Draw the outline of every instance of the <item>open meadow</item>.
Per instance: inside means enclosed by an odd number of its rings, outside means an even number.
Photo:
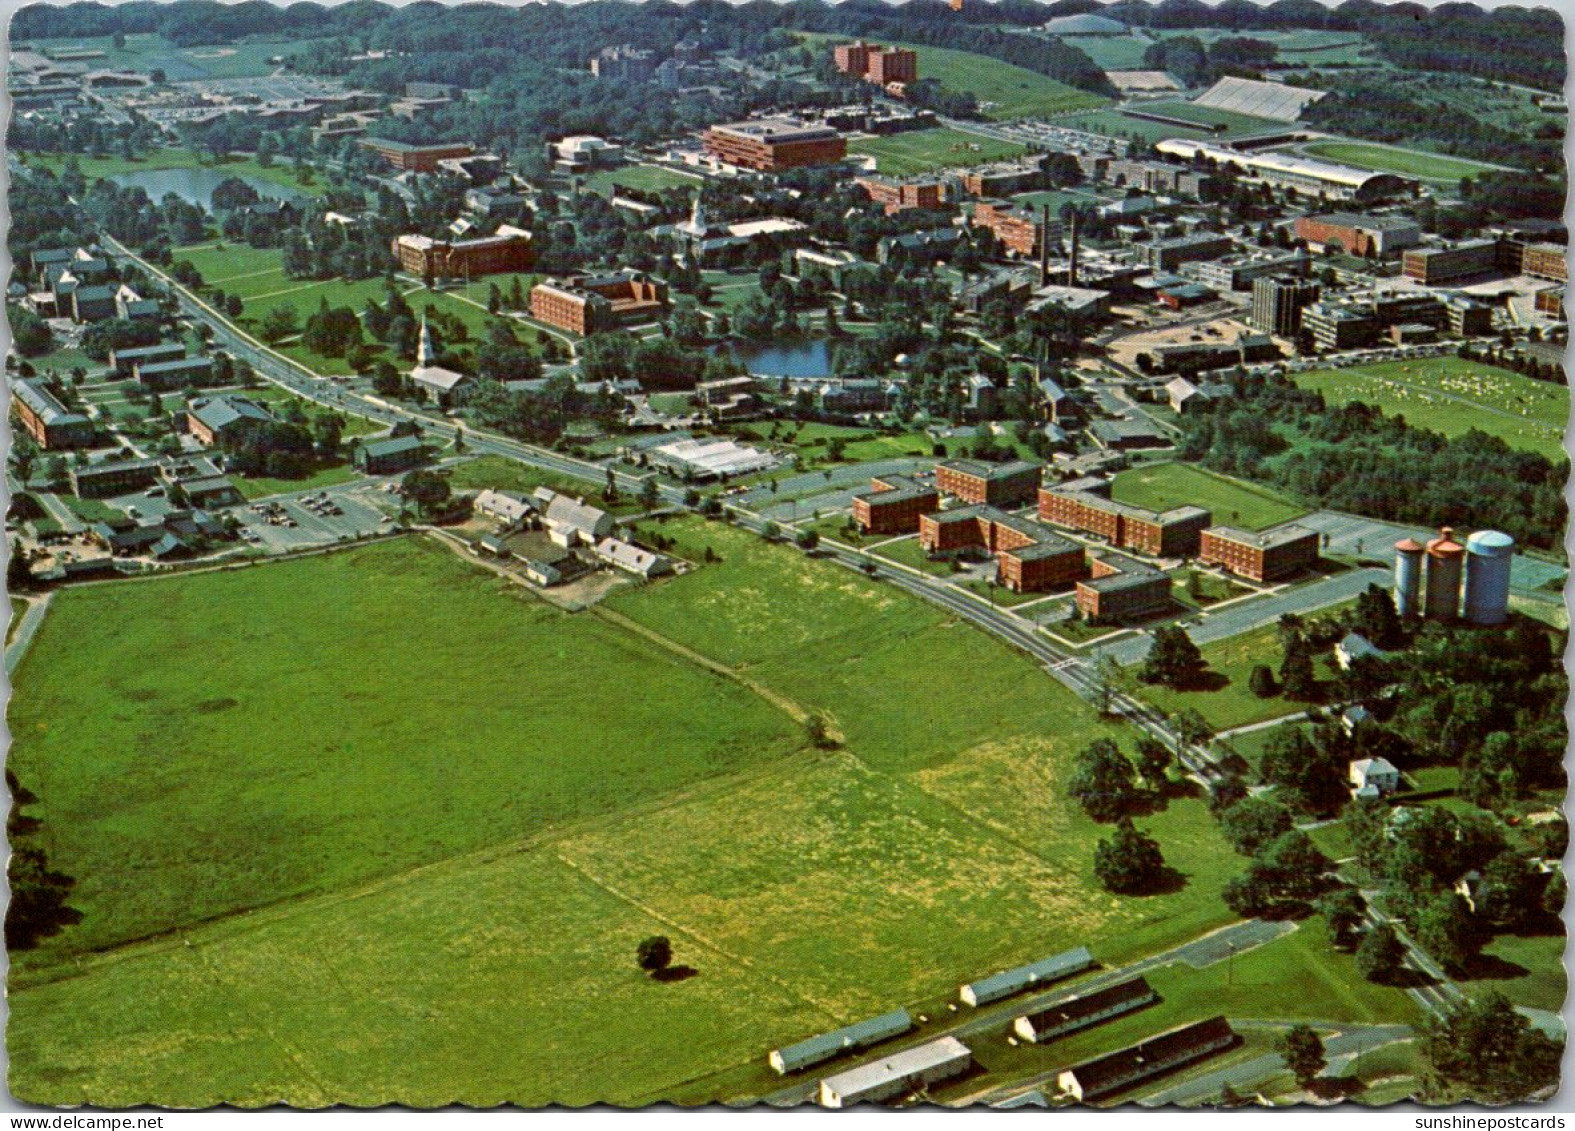
[[[1507,444],[1557,460],[1563,458],[1563,436],[1569,414],[1570,397],[1568,386],[1531,379],[1504,368],[1452,357],[1378,363],[1296,374],[1297,384],[1321,392],[1332,405],[1360,401],[1394,415],[1403,415],[1408,423],[1453,437],[1474,429],[1502,438]]]
[[[1180,798],[1143,820],[1186,881],[1180,891],[1134,900],[1103,894],[1090,876],[1096,827],[1061,795],[1068,758],[1102,732],[1123,736],[1026,660],[932,608],[841,568],[720,524],[685,518],[658,527],[690,561],[719,557],[687,576],[618,592],[605,612],[556,613],[428,542],[397,542],[290,564],[62,593],[18,676],[13,769],[42,793],[54,864],[81,880],[72,900],[84,920],[12,965],[12,1091],[33,1102],[168,1103],[589,1102],[757,1093],[775,1086],[760,1059],[774,1045],[902,1003],[937,1002],[968,977],[1085,943],[1106,963],[1139,957],[1231,920],[1217,893],[1235,866],[1198,799]],[[659,984],[634,970],[634,943],[661,931],[696,976]],[[844,740],[840,750],[807,750],[801,718],[822,713]],[[83,648],[110,600],[131,635]],[[640,1034],[664,1033],[659,1057]]]

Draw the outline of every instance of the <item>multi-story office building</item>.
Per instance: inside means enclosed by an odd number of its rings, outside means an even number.
[[[846,142],[840,133],[830,126],[808,123],[794,118],[776,117],[713,125],[702,136],[703,147],[709,155],[726,164],[762,172],[773,172],[791,168],[831,164],[846,157]]]
[[[1319,298],[1322,289],[1318,283],[1287,276],[1264,276],[1253,281],[1253,300],[1250,319],[1252,325],[1262,332],[1283,337],[1294,337],[1301,328],[1303,310]]]

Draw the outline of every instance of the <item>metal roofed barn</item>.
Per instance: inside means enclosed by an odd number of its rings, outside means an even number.
[[[958,995],[965,1004],[977,1007],[1006,997],[1036,985],[1052,982],[1092,968],[1096,962],[1087,947],[1078,947],[1034,963],[992,975],[961,987]]]
[[[900,1051],[890,1056],[825,1079],[820,1083],[819,1104],[829,1108],[839,1108],[877,1101],[900,1095],[961,1074],[971,1066],[972,1054],[968,1047],[954,1037],[946,1036],[931,1042]]]
[[[774,1050],[767,1056],[771,1067],[780,1074],[795,1072],[847,1053],[865,1048],[908,1032],[913,1026],[912,1018],[906,1009],[900,1009],[872,1018]]]

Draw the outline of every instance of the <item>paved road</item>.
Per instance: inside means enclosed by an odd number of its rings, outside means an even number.
[[[1286,613],[1305,615],[1356,597],[1371,584],[1388,585],[1392,577],[1387,570],[1373,568],[1346,571],[1309,584],[1212,612],[1204,612],[1189,619],[1198,622],[1189,628],[1189,635],[1200,646],[1277,622]],[[1093,652],[1100,656],[1109,655],[1124,666],[1140,662],[1147,654],[1151,641],[1147,633],[1122,638],[1094,648]]]
[[[5,650],[5,667],[8,674],[14,672],[24,656],[45,616],[52,594],[46,593],[40,597],[31,600],[18,625],[15,635]]]
[[[737,504],[753,509],[787,505],[776,502],[783,495],[803,495],[815,492],[832,492],[834,488],[847,488],[848,499],[840,504],[829,502],[830,494],[817,494],[813,500],[800,499],[800,516],[806,515],[812,510],[811,501],[822,509],[851,505],[851,491],[866,488],[870,479],[885,474],[911,474],[933,468],[936,461],[932,459],[896,458],[888,460],[834,467],[824,471],[808,472],[794,475],[778,480],[778,490],[773,492],[769,486],[756,487],[736,497]]]
[[[1381,521],[1331,510],[1321,510],[1300,518],[1297,522],[1328,536],[1324,551],[1349,556],[1365,556],[1384,561],[1392,561],[1394,542],[1407,537],[1424,542],[1437,534],[1424,528]],[[1547,582],[1562,578],[1568,571],[1564,565],[1518,553],[1511,562],[1511,587],[1522,590],[1535,590]]]

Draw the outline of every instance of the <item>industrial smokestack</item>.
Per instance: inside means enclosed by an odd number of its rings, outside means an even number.
[[[1050,283],[1049,266],[1049,257],[1050,209],[1048,203],[1042,205],[1040,231],[1040,285],[1045,286]]]
[[[1080,212],[1074,207],[1071,212],[1070,257],[1068,276],[1068,285],[1074,287],[1078,285],[1078,281],[1080,226]]]

